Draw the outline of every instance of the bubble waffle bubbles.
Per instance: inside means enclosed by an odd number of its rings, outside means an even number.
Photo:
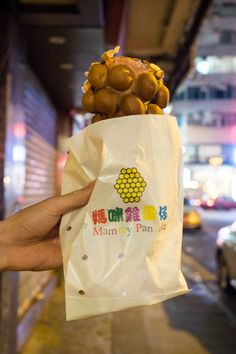
[[[82,103],[83,109],[91,113],[95,113],[92,119],[92,123],[109,118],[141,114],[164,114],[162,109],[166,107],[169,101],[169,89],[163,84],[164,73],[157,65],[144,61],[135,58],[131,58],[123,56],[115,56],[119,50],[119,46],[104,53],[101,58],[101,62],[92,63],[89,70],[86,74],[87,78],[83,86],[83,90],[84,94],[82,98]]]

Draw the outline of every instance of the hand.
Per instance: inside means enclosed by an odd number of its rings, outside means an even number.
[[[61,217],[64,213],[73,209],[81,207],[87,203],[94,187],[94,182],[88,186],[81,190],[77,191],[61,196],[52,197],[24,209],[0,223],[0,270],[45,270],[60,267],[62,264],[62,257],[59,236],[59,226]]]

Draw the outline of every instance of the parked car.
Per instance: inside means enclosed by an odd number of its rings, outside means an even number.
[[[189,229],[193,230],[196,229],[200,229],[202,226],[202,219],[199,211],[197,207],[194,206],[188,198],[184,198],[184,209],[183,224],[183,228],[185,229]]]
[[[225,291],[231,291],[234,286],[235,288],[236,282],[236,221],[231,225],[229,225],[220,229],[218,233],[218,237],[216,243],[216,257],[218,273],[218,283],[221,289]]]
[[[214,206],[212,206],[216,209],[222,209],[227,210],[231,209],[236,208],[236,201],[229,197],[223,196],[225,197],[219,197],[214,200]]]
[[[227,210],[231,209],[236,208],[236,201],[231,198],[231,197],[224,196],[213,199],[202,200],[199,205],[204,209],[210,209],[223,210]]]
[[[198,204],[197,203],[195,204],[201,207],[201,208],[206,209],[212,209],[214,205],[214,200],[212,199],[202,199],[204,200],[200,200],[199,199]]]

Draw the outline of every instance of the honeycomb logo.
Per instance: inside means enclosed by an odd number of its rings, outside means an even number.
[[[121,169],[120,173],[118,177],[114,186],[121,198],[123,199],[124,203],[128,203],[139,202],[145,189],[147,185],[137,168],[133,167],[134,168]]]

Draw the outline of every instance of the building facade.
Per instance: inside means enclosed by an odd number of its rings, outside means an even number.
[[[182,135],[185,167],[184,172],[184,183],[186,195],[195,198],[214,198],[224,196],[236,198],[236,0],[215,0],[203,25],[196,44],[194,65],[190,74],[177,91],[173,100],[174,114],[178,120]]]

